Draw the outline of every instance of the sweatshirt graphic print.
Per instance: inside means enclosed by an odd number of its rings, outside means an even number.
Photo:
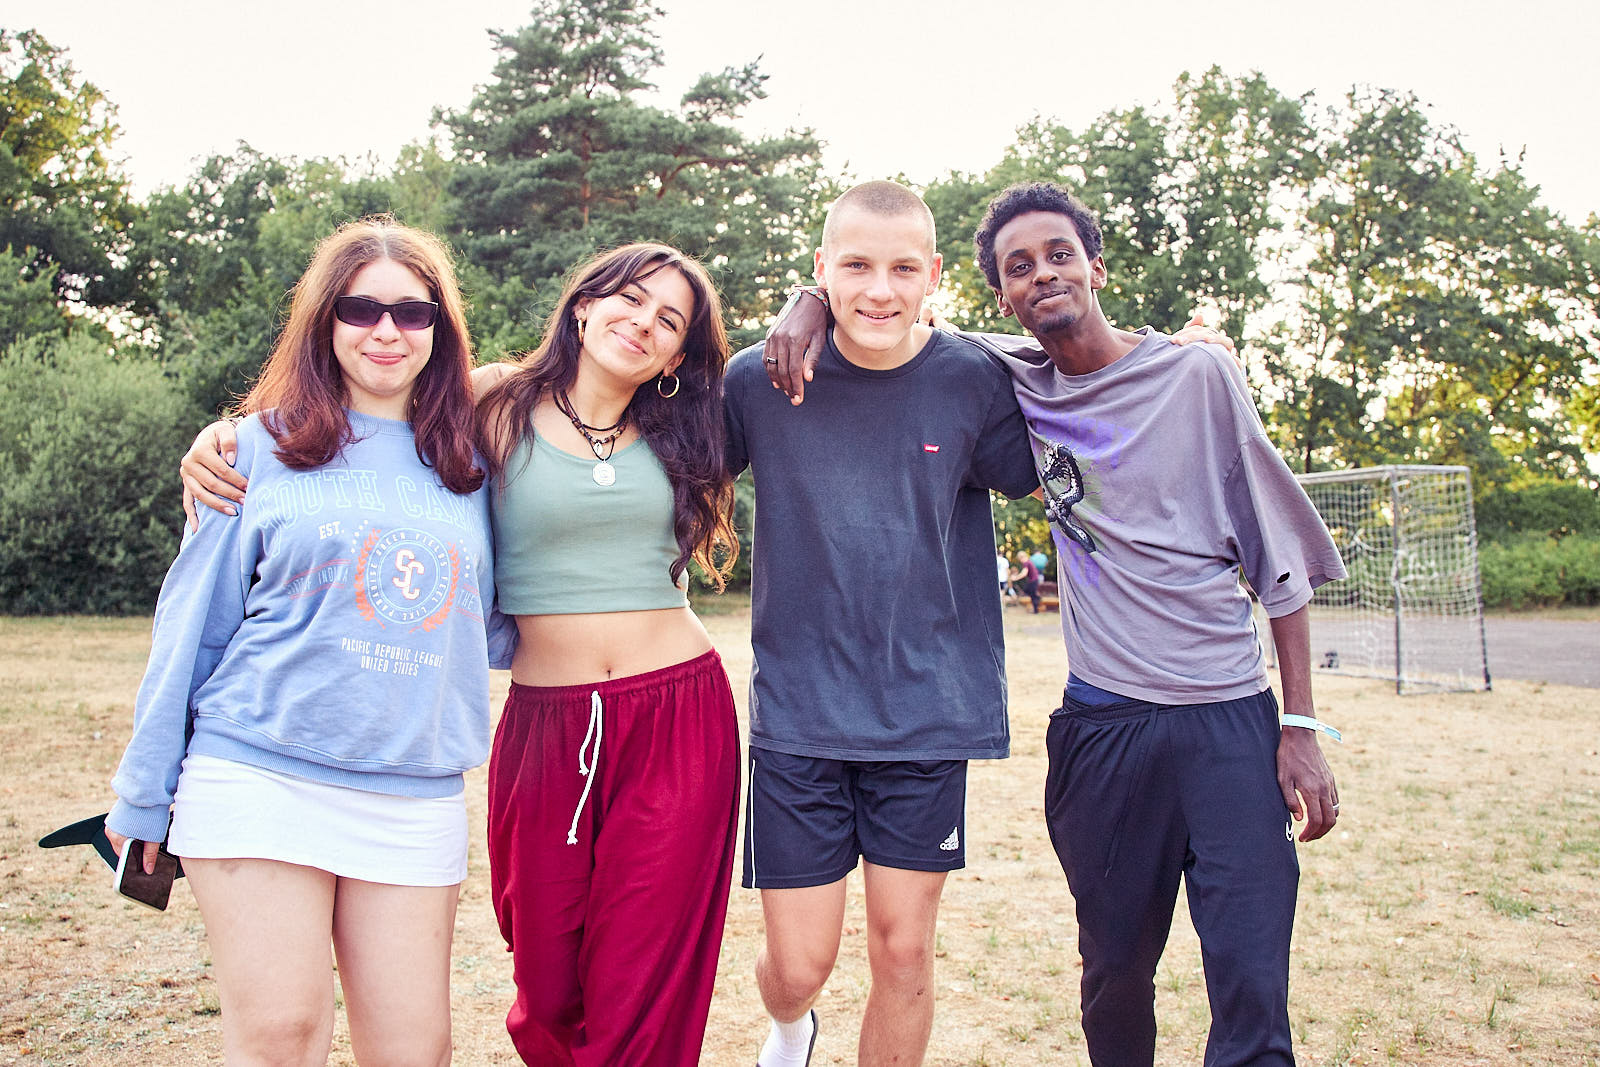
[[[168,573],[157,609],[151,660],[137,700],[134,736],[112,785],[120,798],[109,825],[160,834],[186,752],[201,753],[323,782],[400,795],[445,797],[461,789],[461,774],[487,757],[489,724],[487,667],[506,664],[515,641],[513,623],[494,610],[486,488],[465,496],[448,492],[417,456],[408,425],[348,414],[356,437],[331,464],[313,471],[291,471],[273,456],[274,441],[256,417],[241,423],[239,465],[251,482],[238,518],[205,512]]]

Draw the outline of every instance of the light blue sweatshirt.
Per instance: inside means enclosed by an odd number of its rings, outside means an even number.
[[[419,459],[409,425],[347,412],[355,439],[328,465],[311,471],[291,471],[272,454],[276,443],[256,415],[238,425],[238,469],[250,479],[248,493],[237,518],[202,508],[198,532],[188,533],[164,582],[155,614],[152,653],[136,702],[134,732],[112,784],[118,798],[106,825],[124,836],[146,841],[163,839],[182,760],[191,751],[322,782],[395,795],[444,798],[463,789],[462,773],[485,760],[489,744],[488,667],[508,667],[516,634],[514,622],[494,609],[487,484],[472,495],[451,494]]]

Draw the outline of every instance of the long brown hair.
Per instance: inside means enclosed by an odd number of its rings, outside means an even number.
[[[320,242],[307,269],[294,288],[288,321],[259,378],[238,407],[242,413],[273,411],[265,423],[277,443],[276,456],[290,468],[303,470],[327,465],[354,436],[343,407],[349,396],[333,349],[333,305],[357,273],[376,260],[389,259],[416,274],[440,306],[430,358],[414,383],[410,418],[417,454],[451,492],[468,493],[480,487],[486,474],[474,466],[472,398],[468,375],[473,361],[459,288],[448,251],[437,238],[381,214],[348,223]]]
[[[574,269],[551,316],[542,342],[485,396],[480,409],[481,447],[492,476],[503,483],[509,458],[523,436],[532,434],[532,412],[543,396],[571,390],[577,377],[581,345],[574,309],[580,300],[605,298],[664,269],[678,270],[694,294],[694,308],[684,335],[683,359],[675,373],[681,384],[675,397],[662,398],[655,378],[637,387],[627,413],[668,476],[674,495],[674,533],[680,552],[668,571],[676,583],[691,559],[699,563],[720,590],[737,554],[738,546],[732,523],[734,493],[724,457],[723,376],[729,352],[720,303],[709,275],[698,262],[668,245],[636,242],[598,255]]]

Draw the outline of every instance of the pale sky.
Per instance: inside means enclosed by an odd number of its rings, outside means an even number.
[[[1177,74],[1216,65],[1237,76],[1259,69],[1278,91],[1335,102],[1355,83],[1414,92],[1486,162],[1525,151],[1524,171],[1549,204],[1577,223],[1600,206],[1600,138],[1594,134],[1600,87],[1589,60],[1600,50],[1600,5],[1593,0],[1526,0],[1522,4],[1367,0],[1315,5],[1296,0],[1138,0],[1102,5],[1016,0],[785,0],[662,0],[667,15],[657,26],[667,62],[656,81],[672,101],[702,73],[762,57],[771,97],[750,109],[743,125],[753,133],[809,125],[827,143],[826,164],[862,179],[902,173],[922,183],[953,169],[984,171],[996,162],[1017,126],[1040,114],[1079,129],[1105,110],[1166,101]],[[387,165],[403,143],[427,137],[432,106],[462,107],[493,69],[486,28],[514,28],[526,21],[527,0],[275,0],[271,5],[231,0],[10,0],[0,25],[39,30],[119,106],[120,151],[138,192],[186,179],[197,161],[243,140],[269,155],[376,157]]]

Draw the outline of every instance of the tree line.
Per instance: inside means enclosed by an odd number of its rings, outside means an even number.
[[[593,250],[636,239],[662,239],[701,257],[719,284],[735,343],[757,340],[788,286],[807,277],[826,202],[857,177],[827,171],[816,130],[755,137],[739,130],[741,112],[765,93],[766,76],[754,61],[705,74],[671,107],[646,97],[664,60],[654,30],[663,12],[643,0],[536,0],[526,27],[492,34],[493,70],[469,103],[436,109],[433,127],[394,161],[274,158],[244,145],[200,163],[188,180],[137,198],[115,162],[116,107],[52,44],[33,31],[0,29],[0,590],[9,611],[147,611],[178,536],[172,467],[195,428],[241,393],[265,357],[314,242],[344,220],[381,211],[443,235],[457,252],[480,358],[498,359],[534,346],[567,267]],[[1195,305],[1213,308],[1243,349],[1269,431],[1297,470],[1392,462],[1468,464],[1484,501],[1558,483],[1593,498],[1600,424],[1600,219],[1571,223],[1544,205],[1514,158],[1483,163],[1411,93],[1358,88],[1335,102],[1281,93],[1260,76],[1212,70],[1180,75],[1163,105],[1107,112],[1080,130],[1039,118],[986,171],[948,173],[923,190],[938,223],[947,270],[941,310],[961,327],[1008,330],[971,256],[970,235],[990,196],[1014,181],[1044,178],[1068,183],[1103,217],[1110,282],[1101,299],[1114,323],[1173,329]],[[1001,536],[1020,546],[1039,542],[1043,524],[1027,507],[1000,509]]]

